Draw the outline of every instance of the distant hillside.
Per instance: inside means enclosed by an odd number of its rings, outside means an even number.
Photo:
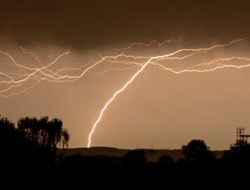
[[[121,149],[110,147],[92,147],[90,148],[71,148],[66,150],[65,155],[65,156],[76,155],[74,154],[79,154],[83,156],[95,156],[99,155],[108,156],[113,157],[111,156],[118,157],[123,157],[131,149]],[[174,160],[178,160],[184,157],[180,149],[137,149],[145,151],[148,161],[158,161],[159,158],[164,155],[168,155],[172,157]],[[223,155],[225,151],[213,151],[215,155],[217,158],[221,158]]]

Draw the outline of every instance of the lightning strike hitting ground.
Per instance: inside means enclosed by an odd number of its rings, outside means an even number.
[[[101,110],[100,113],[91,130],[88,137],[88,142],[87,147],[89,148],[91,145],[92,140],[92,136],[94,133],[97,126],[101,120],[103,116],[104,113],[109,106],[115,99],[115,98],[127,88],[143,71],[149,64],[155,60],[157,61],[160,60],[168,58],[179,53],[188,51],[195,52],[205,51],[206,52],[211,50],[215,48],[228,46],[236,42],[238,42],[246,39],[238,39],[240,40],[235,40],[227,44],[223,45],[216,45],[209,48],[188,49],[181,49],[169,54],[158,56],[152,57],[148,60],[145,63],[129,80],[118,90],[113,94],[111,98],[107,101]],[[227,66],[228,65],[218,66],[212,69],[198,70],[183,70],[178,72],[173,70],[174,69],[163,67],[165,66],[159,65],[163,68],[168,71],[170,71],[176,74],[178,74],[186,72],[201,72],[199,73],[206,72],[215,71],[215,70],[223,68],[244,68],[240,67],[231,65]],[[182,58],[177,58],[179,59],[183,59],[190,56],[191,55],[187,55]],[[250,63],[249,65],[245,66],[244,67],[250,67]]]
[[[120,94],[129,87],[140,74],[150,65],[158,67],[164,71],[168,71],[175,74],[190,73],[201,73],[212,72],[220,69],[231,68],[235,69],[250,68],[250,58],[246,57],[237,56],[221,57],[217,58],[190,66],[183,64],[179,69],[172,66],[166,66],[169,61],[182,61],[197,56],[202,56],[212,51],[222,48],[228,47],[236,43],[246,40],[246,38],[241,38],[243,39],[234,40],[228,43],[216,45],[206,48],[188,48],[180,49],[168,54],[157,56],[136,56],[122,53],[114,56],[103,56],[99,53],[97,53],[99,58],[97,61],[90,63],[85,63],[77,67],[66,66],[61,68],[59,64],[56,64],[60,59],[69,54],[69,50],[58,55],[54,60],[47,64],[42,63],[38,56],[33,51],[20,47],[23,54],[32,58],[35,62],[33,67],[27,66],[27,64],[20,64],[8,53],[0,49],[0,55],[4,56],[7,63],[0,63],[3,64],[7,64],[17,71],[0,71],[0,96],[7,98],[13,95],[18,95],[23,93],[37,85],[42,81],[54,82],[58,82],[62,83],[67,82],[73,82],[83,78],[88,73],[93,75],[102,74],[111,71],[124,71],[139,68],[128,80],[127,82],[110,97],[101,109],[97,118],[92,127],[88,137],[87,147],[90,147],[92,143],[92,137],[105,112],[116,98]],[[153,46],[160,46],[164,47],[170,43],[174,42],[175,43],[184,42],[181,38],[180,40],[167,40],[161,43],[153,40],[148,43],[130,43],[127,47],[118,49],[120,51],[126,51],[132,49],[136,46],[150,47]],[[108,68],[104,67],[101,71],[96,72],[95,69],[102,64],[106,64]],[[233,63],[233,61],[242,62],[237,64]],[[52,66],[57,67],[57,69],[52,69]]]

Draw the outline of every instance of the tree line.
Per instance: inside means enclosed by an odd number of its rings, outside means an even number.
[[[36,164],[52,164],[58,157],[57,153],[57,149],[60,145],[61,148],[67,148],[69,142],[70,136],[67,130],[63,128],[63,124],[62,121],[56,118],[50,120],[48,116],[46,116],[39,119],[32,117],[33,118],[25,117],[19,119],[16,125],[5,117],[0,117],[0,147],[1,155],[0,159],[1,163],[14,165],[18,162],[20,166],[24,165]]]
[[[107,156],[103,155],[88,156],[84,156],[78,153],[70,156],[64,155],[65,151],[58,151],[58,149],[67,149],[70,138],[69,132],[63,126],[63,122],[56,118],[50,119],[46,116],[38,119],[26,117],[19,119],[16,125],[6,118],[0,116],[0,168],[3,175],[0,178],[1,183],[7,182],[9,189],[15,188],[36,189],[75,189],[83,186],[95,188],[100,185],[104,188],[115,189],[120,188],[116,184],[122,184],[122,188],[129,188],[137,186],[140,188],[149,188],[151,185],[153,189],[165,187],[184,188],[195,188],[202,189],[211,185],[211,188],[218,187],[226,188],[236,184],[239,188],[243,183],[240,183],[248,178],[244,171],[250,170],[250,146],[248,143],[240,145],[234,144],[224,154],[221,158],[217,158],[214,154],[202,139],[194,139],[180,148],[184,157],[178,160],[174,160],[170,155],[162,155],[157,162],[148,161],[145,150],[130,150],[122,157]],[[9,184],[8,180],[12,181]]]

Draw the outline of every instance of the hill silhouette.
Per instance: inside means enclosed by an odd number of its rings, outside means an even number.
[[[123,149],[112,147],[93,147],[89,148],[71,148],[64,150],[65,152],[65,156],[70,156],[74,155],[79,154],[82,156],[99,156],[118,157],[123,157],[131,150],[129,149]],[[165,155],[167,155],[171,157],[175,161],[179,160],[184,158],[184,156],[181,149],[137,149],[135,150],[140,150],[144,152],[149,162],[150,161],[156,162],[160,159],[159,158]],[[215,157],[219,159],[220,158],[224,155],[225,151],[223,150],[217,150],[213,152],[215,156]],[[60,148],[58,151],[61,152]]]

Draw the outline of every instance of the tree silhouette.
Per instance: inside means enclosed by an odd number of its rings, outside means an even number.
[[[3,145],[7,145],[14,142],[16,139],[15,140],[16,135],[15,126],[14,128],[14,123],[10,122],[7,118],[0,118],[0,143],[1,147]]]
[[[47,132],[47,146],[53,148],[51,149],[55,149],[57,145],[61,140],[62,134],[62,121],[58,119],[54,119],[50,121],[48,121]]]
[[[244,144],[239,146],[235,145],[231,146],[230,149],[231,150],[226,151],[226,152],[222,158],[224,160],[226,160],[238,162],[246,162],[250,163],[250,144]]]
[[[213,159],[214,158],[213,154],[209,149],[209,148],[205,143],[204,141],[199,139],[194,139],[196,140],[191,140],[187,145],[182,147],[182,152],[187,160],[196,162],[197,161],[208,161]]]
[[[62,135],[64,136],[64,140],[67,142],[69,141],[69,137],[68,133],[64,132],[62,126],[62,121],[58,119],[54,119],[50,120],[49,119],[48,117],[43,117],[40,119],[32,118],[24,117],[26,118],[21,118],[18,122],[18,131],[22,134],[23,134],[25,138],[29,139],[34,145],[38,145],[38,146],[50,149],[53,151],[55,150],[58,144],[61,140],[62,139]]]
[[[63,129],[61,135],[62,135],[61,139],[62,147],[63,149],[68,148],[68,144],[69,142],[70,136],[67,130],[65,129]]]
[[[10,161],[9,157],[10,158],[13,159],[15,150],[17,150],[18,141],[18,137],[14,126],[14,123],[10,122],[7,118],[2,118],[0,115],[0,146],[1,154],[0,159],[2,159],[6,161]]]

